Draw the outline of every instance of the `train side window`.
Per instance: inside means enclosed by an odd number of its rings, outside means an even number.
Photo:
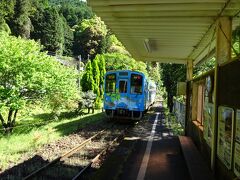
[[[108,93],[112,93],[116,92],[116,75],[114,74],[110,74],[106,76],[106,77],[105,92]]]
[[[120,80],[119,83],[119,92],[122,93],[127,93],[127,81],[125,80]]]
[[[143,78],[141,75],[137,74],[132,74],[131,77],[131,94],[142,94]]]

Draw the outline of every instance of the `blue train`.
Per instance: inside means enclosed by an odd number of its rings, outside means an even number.
[[[153,104],[156,96],[156,86],[154,82],[149,81],[143,73],[135,71],[125,70],[121,70],[117,71],[110,71],[105,74],[105,79],[104,86],[105,84],[104,97],[104,107],[107,117],[114,118],[118,117],[130,119],[137,120],[141,119],[144,113],[149,107],[149,106]]]

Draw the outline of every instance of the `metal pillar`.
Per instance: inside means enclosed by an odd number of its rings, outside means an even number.
[[[221,82],[218,82],[218,67],[231,60],[231,42],[232,36],[231,38],[232,32],[232,19],[229,17],[220,17],[217,22],[217,26],[216,45],[216,61],[215,66],[214,87],[214,112],[213,131],[211,155],[211,166],[212,170],[215,170],[215,165],[217,150],[217,140],[218,120],[218,84]]]

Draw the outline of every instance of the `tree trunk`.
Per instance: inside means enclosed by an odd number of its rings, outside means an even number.
[[[3,128],[6,128],[7,126],[7,124],[5,122],[3,117],[1,113],[0,114],[0,118]]]
[[[18,110],[14,110],[11,108],[10,107],[8,114],[7,122],[6,124],[4,118],[0,112],[0,120],[5,131],[5,133],[9,133],[12,132],[14,126],[16,121]]]
[[[14,115],[12,122],[12,127],[14,127],[16,121],[18,110],[19,109],[15,110]]]
[[[173,96],[169,94],[168,95],[168,107],[170,112],[172,112],[173,108]]]
[[[8,127],[11,125],[12,121],[12,115],[14,111],[11,107],[9,110],[8,117],[8,122],[7,120]]]

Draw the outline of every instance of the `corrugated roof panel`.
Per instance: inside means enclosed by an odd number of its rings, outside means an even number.
[[[140,60],[151,60],[165,62],[185,63],[187,59],[192,59],[198,62],[199,58],[203,58],[208,53],[214,49],[215,38],[214,34],[215,30],[215,25],[216,19],[220,16],[236,16],[240,10],[240,0],[88,0],[88,3],[93,9],[105,22],[108,26],[116,35],[134,57]],[[153,45],[146,45],[146,42],[150,43],[154,41],[154,50],[149,50],[145,47],[153,47]]]

